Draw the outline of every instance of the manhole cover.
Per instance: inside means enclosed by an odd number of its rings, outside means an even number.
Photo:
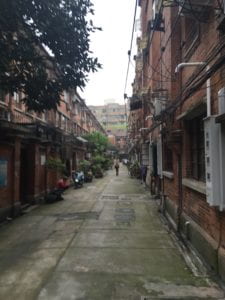
[[[74,213],[60,214],[56,215],[57,217],[57,221],[70,220],[80,220],[93,219],[98,220],[99,218],[100,213],[96,212],[76,212],[78,213]]]
[[[122,223],[120,222],[128,223],[134,221],[135,221],[135,213],[134,209],[130,208],[118,208],[115,210],[115,214],[114,217],[116,221]]]
[[[117,213],[122,214],[120,213],[125,214],[131,214],[135,215],[135,213],[134,209],[130,208],[116,208],[116,215]]]
[[[119,196],[113,195],[104,195],[103,194],[102,199],[114,200],[118,200],[119,198]]]
[[[129,207],[133,205],[134,204],[130,201],[117,201],[117,206],[123,207],[127,208],[125,207]]]

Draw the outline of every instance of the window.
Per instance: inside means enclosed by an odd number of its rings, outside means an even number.
[[[22,102],[21,104],[21,100],[22,96],[21,98],[21,93],[14,92],[13,97],[15,102],[15,106],[18,108],[21,108]]]
[[[0,100],[1,102],[5,102],[6,100],[6,92],[1,89],[0,90]]]
[[[167,147],[168,146],[164,144],[163,151],[164,149],[164,170],[166,171],[173,172],[173,153],[171,149]]]
[[[189,17],[185,17],[185,50],[185,54],[184,52],[185,59],[189,59],[191,57],[195,50],[198,46],[200,42],[200,25],[199,21]]]
[[[191,120],[190,125],[190,149],[191,155],[190,160],[191,158],[190,173],[191,177],[197,180],[201,181],[205,181],[205,159],[204,138],[204,120],[203,122],[204,115],[202,115],[198,117]]]

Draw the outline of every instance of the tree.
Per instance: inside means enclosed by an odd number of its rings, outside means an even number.
[[[87,20],[88,17],[94,14],[93,6],[90,0],[0,0],[0,7],[0,89],[11,94],[15,92],[23,92],[25,96],[23,100],[29,109],[37,111],[42,111],[46,109],[56,109],[60,100],[60,96],[64,90],[75,89],[78,87],[83,88],[86,84],[88,72],[94,71],[101,67],[97,59],[93,57],[89,48],[90,38],[90,34],[97,29],[93,24],[92,20]]]
[[[108,145],[108,141],[107,137],[99,132],[94,132],[92,133],[87,134],[83,137],[89,142],[88,145],[89,151],[93,154],[97,155],[98,154],[102,155],[106,150]]]

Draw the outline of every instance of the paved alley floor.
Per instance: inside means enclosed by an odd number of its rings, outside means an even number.
[[[92,183],[79,190],[70,189],[65,194],[65,200],[57,203],[41,205],[27,214],[7,224],[0,227],[0,299],[8,300],[34,300],[70,300],[74,299],[87,300],[127,300],[172,299],[224,299],[224,293],[208,276],[192,270],[186,263],[171,233],[161,220],[156,203],[144,189],[140,182],[127,176],[126,168],[122,168],[120,175],[116,177],[114,171],[109,171],[107,176]]]

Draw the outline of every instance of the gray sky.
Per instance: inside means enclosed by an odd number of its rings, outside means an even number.
[[[120,103],[124,103],[123,97],[126,74],[128,59],[128,52],[130,45],[131,33],[132,29],[135,3],[135,0],[92,0],[95,8],[95,13],[94,22],[96,26],[102,27],[103,31],[97,31],[92,37],[91,49],[99,60],[103,65],[103,69],[89,76],[90,80],[81,96],[85,99],[88,105],[99,105],[104,104],[104,99],[114,99]],[[132,91],[131,86],[134,76],[134,70],[132,66],[130,66],[130,74],[127,87],[128,96]],[[134,50],[136,43],[136,38],[133,42]]]

